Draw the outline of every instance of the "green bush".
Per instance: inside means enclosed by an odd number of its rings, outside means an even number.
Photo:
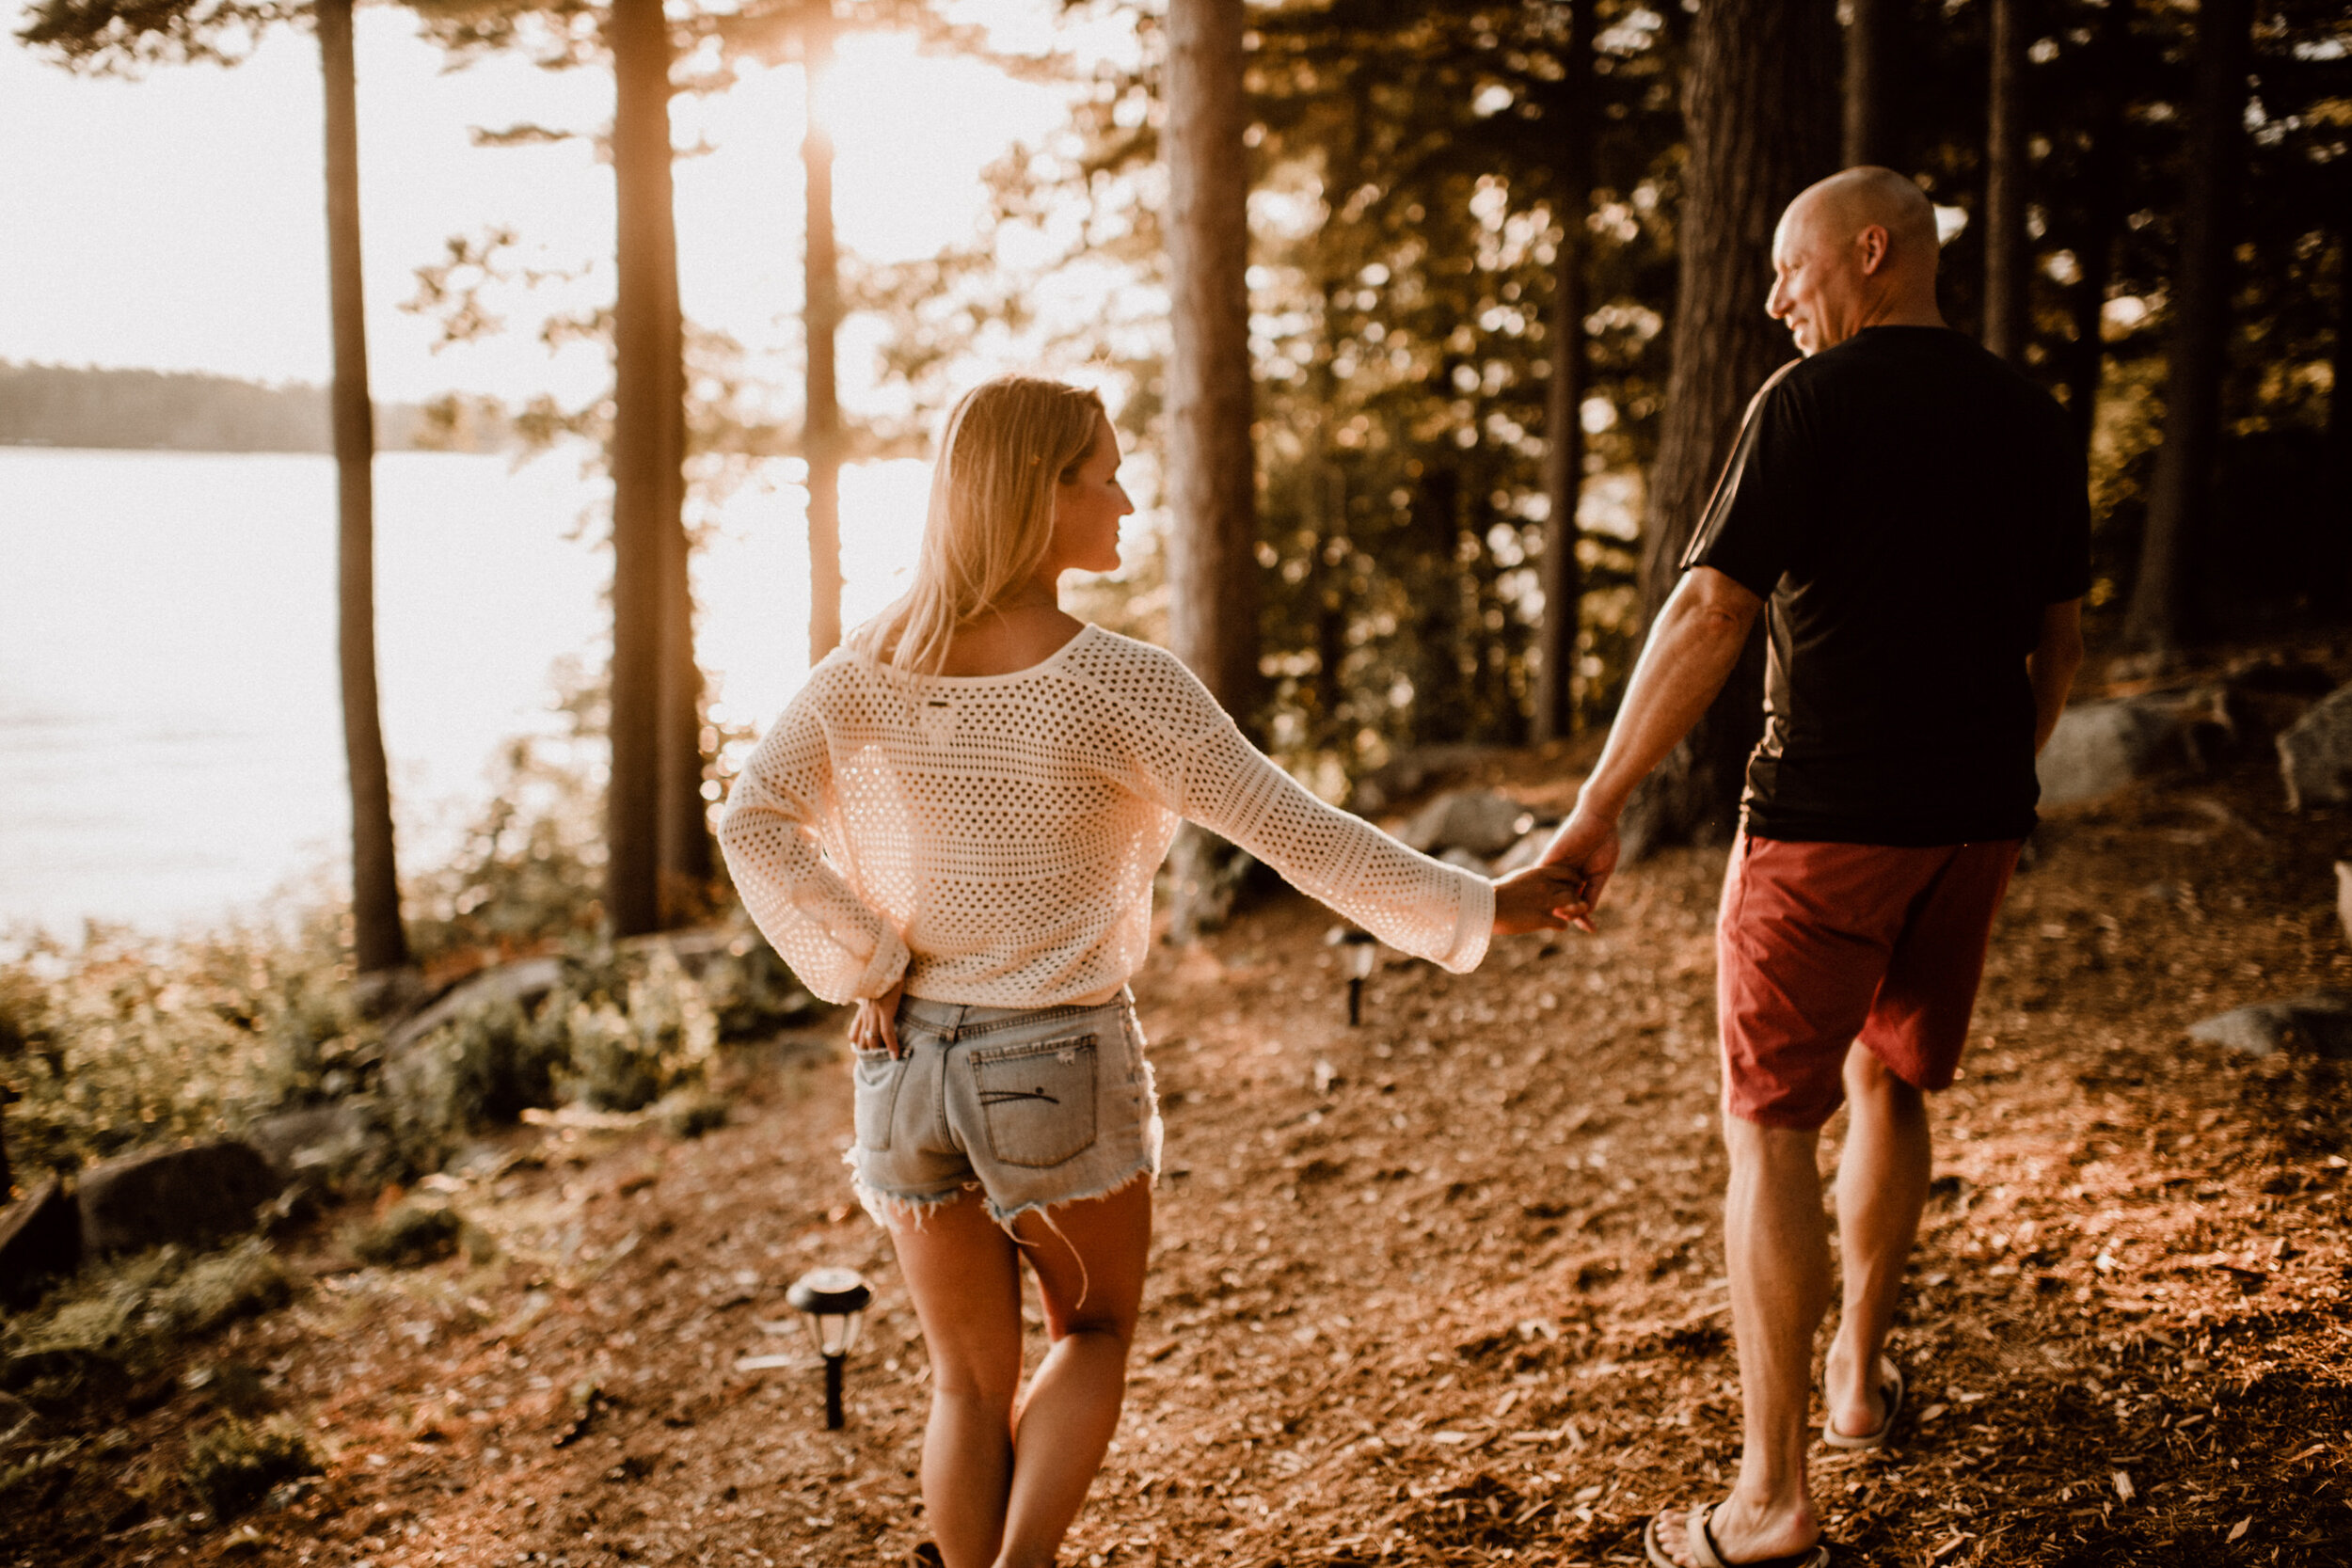
[[[277,1484],[314,1472],[318,1467],[307,1439],[290,1424],[280,1420],[254,1426],[231,1417],[190,1438],[183,1477],[194,1496],[219,1519],[229,1519],[259,1503]]]
[[[701,988],[665,947],[656,947],[611,958],[589,973],[580,990],[551,1000],[548,1015],[561,1020],[568,1048],[567,1092],[594,1108],[625,1112],[643,1109],[672,1090],[701,1083],[718,1047],[718,1020]]]
[[[523,1109],[556,1103],[559,1079],[568,1067],[572,1045],[553,1008],[545,1006],[536,1022],[514,1000],[501,998],[471,1010],[411,1046],[386,1068],[383,1083],[394,1145],[409,1170],[437,1169],[460,1137],[470,1129],[514,1120]]]
[[[36,1310],[0,1324],[0,1351],[5,1353],[6,1372],[0,1382],[32,1391],[38,1402],[56,1402],[90,1384],[152,1373],[192,1340],[214,1333],[230,1323],[284,1305],[295,1295],[296,1280],[263,1241],[253,1238],[227,1250],[194,1258],[174,1247],[158,1248],[100,1267],[60,1288]]]
[[[411,1267],[448,1257],[455,1251],[467,1228],[464,1218],[451,1208],[409,1200],[399,1203],[375,1222],[352,1227],[344,1235],[351,1253],[362,1262],[386,1267]]]

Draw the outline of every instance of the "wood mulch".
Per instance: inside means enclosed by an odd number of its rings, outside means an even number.
[[[1155,1252],[1126,1418],[1063,1560],[1089,1564],[1632,1563],[1643,1516],[1721,1490],[1736,1459],[1739,1415],[1721,1247],[1711,985],[1720,851],[1674,853],[1621,875],[1597,938],[1514,939],[1467,978],[1395,959],[1374,976],[1362,1028],[1349,1029],[1319,910],[1286,895],[1259,905],[1204,946],[1157,953],[1136,985],[1170,1130]],[[1820,1456],[1814,1479],[1841,1562],[1887,1565],[2352,1562],[2352,1249],[2345,1241],[2347,1069],[2293,1054],[2253,1060],[2184,1039],[2185,1024],[2234,1005],[2352,982],[2328,862],[2352,852],[2352,814],[2285,816],[2258,755],[2219,777],[2145,786],[2047,823],[2001,917],[1965,1078],[1940,1101],[1935,1189],[1896,1339],[1913,1402],[1899,1441],[1882,1455]],[[805,1050],[751,1068],[734,1124],[690,1144],[643,1130],[522,1129],[449,1197],[497,1241],[497,1257],[399,1272],[350,1269],[331,1218],[286,1243],[314,1282],[293,1305],[199,1345],[186,1370],[246,1365],[326,1456],[322,1480],[228,1525],[199,1516],[174,1475],[213,1388],[172,1383],[151,1407],[88,1410],[67,1483],[36,1511],[0,1521],[0,1560],[32,1563],[900,1563],[925,1533],[914,1471],[926,1391],[922,1351],[883,1237],[850,1202],[838,1154],[850,1129],[845,1069]],[[841,1433],[820,1430],[817,1364],[782,1298],[790,1279],[819,1262],[860,1268],[878,1287]]]

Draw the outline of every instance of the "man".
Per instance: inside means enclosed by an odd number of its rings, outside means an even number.
[[[1993,921],[2039,798],[2033,767],[2081,659],[2079,601],[2088,585],[2088,508],[2080,453],[2055,402],[1941,319],[1934,294],[1938,238],[1931,207],[1915,185],[1888,169],[1861,166],[1819,182],[1791,203],[1776,230],[1768,313],[1788,325],[1802,355],[1759,391],[1638,664],[1604,753],[1544,859],[1581,869],[1596,907],[1618,858],[1615,821],[1635,786],[1707,711],[1769,599],[1767,734],[1752,757],[1719,920],[1719,1011],[1724,1060],[1724,1130],[1730,1164],[1724,1230],[1744,1410],[1743,1460],[1729,1499],[1661,1513],[1645,1530],[1649,1560],[1664,1568],[1828,1563],[1804,1472],[1812,1350],[1832,1285],[1816,1155],[1819,1131],[1844,1100],[1851,1108],[1836,1190],[1844,1304],[1825,1364],[1825,1442],[1846,1449],[1882,1446],[1901,1417],[1902,1375],[1883,1350],[1930,1180],[1928,1093],[1950,1085],[1963,1043]]]

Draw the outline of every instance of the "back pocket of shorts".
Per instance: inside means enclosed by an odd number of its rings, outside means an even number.
[[[860,1147],[873,1151],[889,1148],[896,1100],[906,1065],[905,1057],[894,1058],[884,1050],[854,1050],[853,1083],[853,1118],[855,1142]]]
[[[993,1155],[1005,1164],[1037,1169],[1059,1164],[1090,1148],[1096,1140],[1096,1037],[1091,1035],[1010,1045],[973,1053],[969,1059]]]

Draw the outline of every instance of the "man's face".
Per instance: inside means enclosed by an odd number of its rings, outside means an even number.
[[[1861,264],[1861,245],[1836,242],[1826,232],[1816,203],[1800,201],[1784,214],[1773,242],[1774,281],[1767,301],[1767,314],[1788,325],[1799,352],[1809,356],[1852,336],[1861,314],[1865,278]]]

